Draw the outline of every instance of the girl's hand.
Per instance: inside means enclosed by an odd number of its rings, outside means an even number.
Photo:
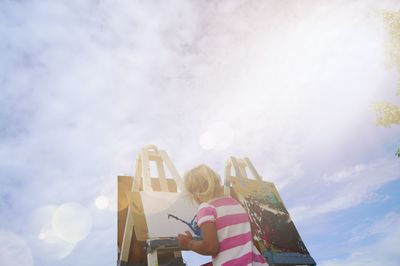
[[[183,250],[191,250],[203,255],[216,256],[219,250],[219,245],[216,226],[214,222],[205,222],[200,227],[203,233],[201,240],[197,240],[193,239],[191,233],[188,231],[186,231],[186,234],[179,234],[177,238],[178,239],[179,247]]]
[[[192,234],[188,231],[186,231],[185,234],[179,234],[177,238],[178,238],[179,247],[183,250],[188,250],[192,249],[190,247],[191,242],[193,239]]]

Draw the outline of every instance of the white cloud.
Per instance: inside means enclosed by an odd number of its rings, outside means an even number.
[[[381,130],[375,127],[371,101],[387,93],[381,89],[394,84],[397,77],[383,67],[384,28],[374,12],[381,7],[399,8],[397,1],[357,1],[344,5],[341,1],[326,3],[305,1],[300,4],[270,1],[204,2],[175,1],[169,2],[107,1],[1,1],[0,6],[0,91],[0,180],[0,213],[9,219],[0,221],[1,226],[19,228],[23,225],[9,223],[34,209],[51,204],[58,205],[71,201],[87,206],[93,206],[93,199],[102,194],[115,199],[115,182],[117,174],[132,174],[135,156],[142,146],[152,143],[167,151],[181,173],[189,167],[205,161],[222,173],[224,162],[230,155],[250,157],[261,175],[277,184],[279,190],[300,204],[293,209],[323,213],[346,208],[362,202],[377,188],[397,177],[389,171],[399,171],[392,160],[384,160],[369,164],[363,160],[365,153],[373,153],[372,158],[383,157],[378,147],[398,134],[398,130]],[[71,265],[81,260],[83,253],[99,248],[108,259],[116,253],[114,240],[110,240],[115,233],[115,213],[92,208],[90,213],[96,216],[92,231],[63,263]],[[211,130],[216,138],[215,149],[205,151],[198,142],[203,133]],[[313,198],[303,192],[311,187],[320,197],[319,205],[312,205]],[[324,181],[316,180],[320,173],[331,173],[350,164],[358,165],[327,176]],[[103,257],[98,256],[92,265],[108,265]],[[37,257],[38,249],[32,252]]]
[[[392,212],[388,214],[380,220],[377,221],[363,231],[358,231],[364,237],[369,237],[373,235],[378,235],[380,236],[378,240],[372,244],[355,249],[350,251],[351,254],[346,258],[342,259],[334,259],[320,262],[319,265],[324,266],[334,266],[338,265],[349,266],[373,266],[378,265],[397,266],[400,259],[400,254],[398,248],[400,244],[400,214]]]
[[[295,221],[312,218],[314,216],[339,211],[365,203],[372,200],[381,199],[374,192],[386,184],[399,179],[400,167],[396,158],[391,159],[381,159],[368,164],[358,164],[347,169],[336,172],[325,176],[320,180],[311,185],[309,189],[313,191],[312,195],[307,203],[295,206],[290,209],[291,214],[295,217]]]
[[[350,243],[354,243],[359,242],[369,237],[376,236],[380,236],[378,237],[384,236],[390,234],[393,230],[395,228],[399,225],[400,217],[399,213],[393,212],[389,212],[381,219],[377,221],[372,222],[368,221],[354,228],[350,233],[350,239],[347,241]]]

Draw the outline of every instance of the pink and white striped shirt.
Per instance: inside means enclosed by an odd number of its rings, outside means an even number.
[[[226,195],[225,197],[217,198],[205,203],[200,204],[197,215],[197,222],[198,227],[207,222],[215,222],[219,244],[219,250],[217,255],[211,259],[214,266],[241,266],[252,265],[256,266],[263,265],[268,265],[265,259],[253,244],[252,237],[251,228],[248,216],[246,212],[240,204],[236,200]]]

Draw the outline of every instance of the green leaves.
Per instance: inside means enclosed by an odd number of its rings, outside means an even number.
[[[377,125],[387,127],[389,127],[394,124],[400,124],[400,107],[399,107],[388,102],[379,102],[375,104],[374,108],[377,114]]]
[[[390,62],[389,66],[390,65],[394,67],[400,72],[400,11],[387,11],[383,12],[383,18],[388,33],[388,37],[386,45],[386,50],[388,61]],[[400,107],[393,104],[389,102],[377,102],[374,106],[377,116],[376,122],[378,126],[390,127],[395,124],[400,124]],[[400,159],[400,146],[394,154]],[[398,83],[398,88],[397,95],[400,95],[400,79]]]

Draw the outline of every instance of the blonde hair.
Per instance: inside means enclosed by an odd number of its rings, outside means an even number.
[[[195,195],[205,201],[211,200],[217,196],[221,188],[220,179],[219,175],[209,167],[203,164],[192,169],[185,173],[184,177],[184,181],[185,187],[190,196],[194,199]]]

